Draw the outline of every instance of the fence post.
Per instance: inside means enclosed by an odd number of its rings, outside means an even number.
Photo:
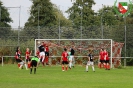
[[[3,55],[2,57],[2,67],[3,65]]]
[[[124,59],[124,67],[126,67],[126,59]]]
[[[125,53],[124,51],[125,55],[123,56],[125,56],[124,61],[124,67],[126,67],[126,28],[127,30],[126,25],[126,17],[125,15],[124,20],[125,26],[124,24],[125,32]]]

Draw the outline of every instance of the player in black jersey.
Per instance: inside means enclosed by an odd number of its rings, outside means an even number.
[[[40,46],[38,47],[40,54],[39,52],[39,57],[40,63],[41,61],[44,67],[44,65],[45,53],[45,49],[44,42],[42,42]]]
[[[70,50],[71,54],[70,52],[70,58],[72,61],[72,67],[76,66],[75,65],[74,53],[75,54],[74,46],[72,46]]]
[[[93,59],[94,60],[93,50],[90,49],[89,52],[88,57],[88,61],[86,65],[86,70],[88,73],[88,66],[90,66],[91,64],[92,68],[92,69],[95,73],[94,63]]]

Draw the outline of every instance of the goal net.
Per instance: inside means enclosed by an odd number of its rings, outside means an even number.
[[[94,58],[96,62],[98,62],[98,58],[100,49],[102,48],[106,48],[106,50],[107,50],[109,54],[111,67],[112,67],[112,39],[35,39],[35,56],[38,48],[38,46],[42,43],[40,42],[44,42],[45,44],[49,46],[49,53],[51,58],[58,58],[58,59],[60,58],[64,48],[69,48],[74,47],[75,53],[75,57],[76,63],[80,64],[84,64],[85,63],[87,59],[88,51],[89,49],[93,49],[94,53]]]

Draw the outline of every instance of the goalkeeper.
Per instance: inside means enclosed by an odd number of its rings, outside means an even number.
[[[34,74],[36,74],[36,69],[38,65],[39,61],[38,57],[36,56],[35,56],[31,59],[31,63],[30,74],[32,74],[32,70],[34,66]]]

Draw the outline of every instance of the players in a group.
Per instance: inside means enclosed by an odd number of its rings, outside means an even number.
[[[100,67],[98,68],[102,68],[102,67],[108,70],[110,70],[109,57],[108,52],[106,51],[107,50],[102,48],[100,51],[99,56],[100,61],[98,66]]]
[[[105,68],[106,70],[110,70],[109,57],[108,53],[105,48],[103,53],[105,64],[104,62]]]
[[[68,68],[68,56],[67,49],[65,47],[63,53],[62,51],[61,61],[62,67],[62,71],[65,71],[66,70],[67,72]]]
[[[89,49],[88,58],[88,60],[86,66],[86,72],[88,72],[88,66],[92,65],[90,66],[92,66],[92,70],[95,72],[94,63],[93,59],[94,60],[93,50]]]

